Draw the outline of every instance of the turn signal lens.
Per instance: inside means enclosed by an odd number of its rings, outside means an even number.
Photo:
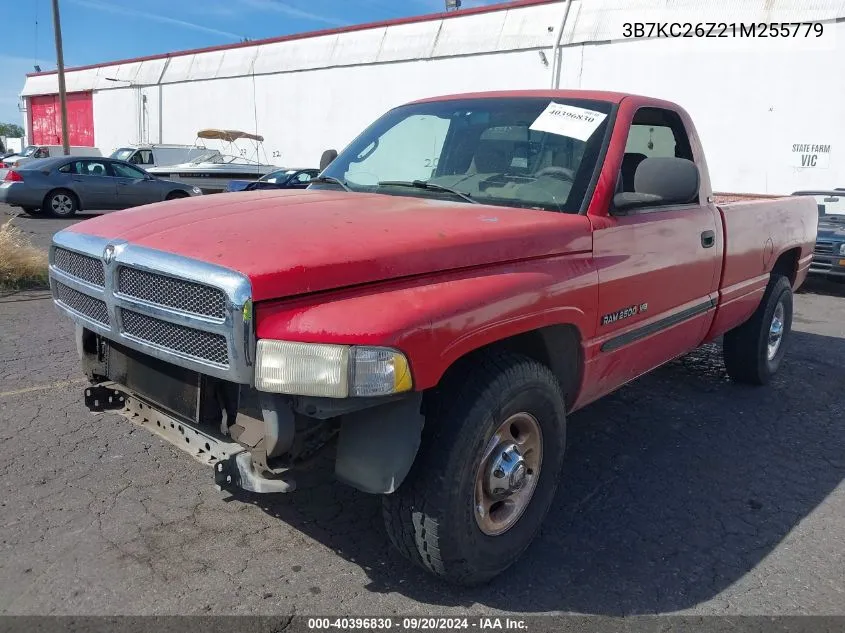
[[[407,360],[402,354],[391,349],[358,347],[352,349],[352,355],[353,361],[350,368],[352,395],[359,396],[377,396],[403,392],[411,389],[412,385],[410,370]]]

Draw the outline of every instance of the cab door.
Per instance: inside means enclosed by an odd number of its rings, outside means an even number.
[[[702,341],[713,317],[718,287],[722,249],[718,211],[705,195],[688,204],[676,204],[616,212],[596,223],[594,234],[594,257],[599,277],[597,338],[598,344],[594,380],[597,397],[698,346]],[[649,157],[676,157],[696,160],[687,131],[678,113],[660,108],[645,107],[634,113],[616,191],[634,191],[634,177],[638,164]]]
[[[158,181],[149,177],[145,172],[129,164],[118,162],[110,162],[117,188],[117,200],[118,208],[128,208],[162,201],[162,190]]]

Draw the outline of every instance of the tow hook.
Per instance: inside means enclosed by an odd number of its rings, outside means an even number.
[[[89,387],[84,390],[84,402],[87,408],[93,412],[101,412],[107,410],[121,409],[125,407],[126,399],[125,394],[114,388],[99,385]]]
[[[215,484],[219,490],[226,490],[241,489],[260,494],[293,492],[296,486],[293,480],[287,479],[266,477],[255,469],[251,454],[247,451],[242,451],[216,463],[214,467]]]

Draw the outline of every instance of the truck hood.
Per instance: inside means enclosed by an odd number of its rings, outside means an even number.
[[[97,217],[77,224],[66,230],[135,244],[227,267],[247,275],[251,282],[254,300],[258,301],[454,269],[589,251],[593,245],[587,217],[535,210],[487,206],[411,197],[322,190],[266,190],[190,198],[144,206]]]
[[[827,239],[841,239],[845,238],[845,219],[842,221],[835,221],[820,219],[818,226],[818,238]]]

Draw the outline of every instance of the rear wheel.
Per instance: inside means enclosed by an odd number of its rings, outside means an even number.
[[[793,296],[789,280],[782,276],[774,276],[770,281],[762,300],[756,311],[748,321],[725,334],[723,346],[723,356],[728,374],[735,381],[748,384],[765,385],[778,370],[782,361],[791,329],[793,310]]]
[[[565,405],[558,381],[547,367],[526,357],[510,354],[480,356],[467,372],[456,372],[442,389],[426,418],[421,447],[408,477],[394,494],[383,496],[383,511],[387,532],[393,544],[403,555],[433,574],[456,584],[473,585],[489,580],[511,566],[535,538],[554,498],[565,448]]]
[[[48,194],[45,198],[42,208],[45,212],[55,217],[71,217],[78,211],[79,205],[75,195],[71,192],[66,190],[56,190]]]

